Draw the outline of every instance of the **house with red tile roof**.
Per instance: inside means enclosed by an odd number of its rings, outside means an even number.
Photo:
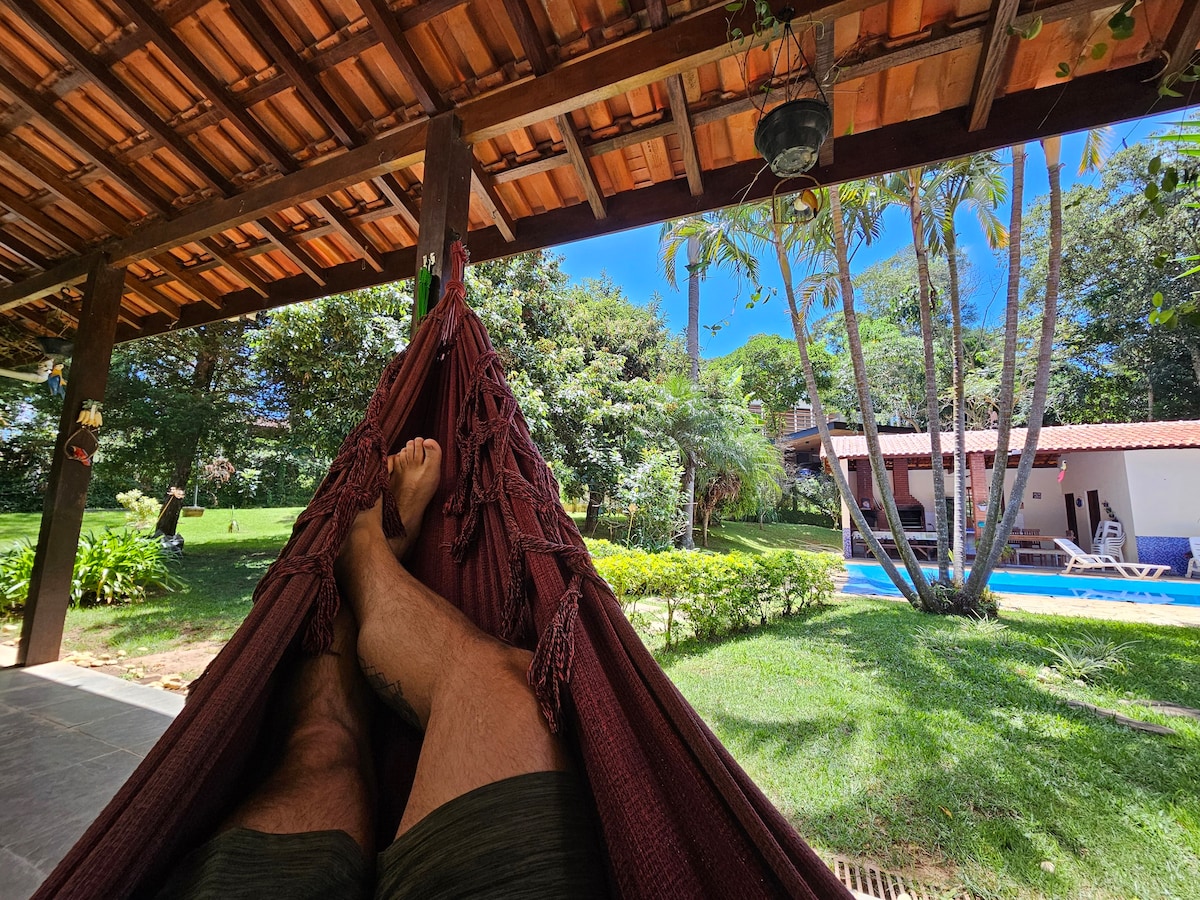
[[[1200,535],[1200,421],[1056,425],[1040,429],[1034,465],[1025,491],[1018,527],[1052,537],[1073,534],[1081,546],[1089,550],[1097,525],[1106,518],[1119,520],[1125,529],[1125,559],[1171,565],[1178,574],[1186,572],[1189,537]],[[907,531],[933,531],[933,480],[929,434],[908,432],[879,435],[897,505]],[[966,432],[968,470],[966,508],[968,535],[986,516],[986,497],[998,456],[995,429]],[[832,437],[836,461],[846,474],[861,509],[880,510],[872,479],[865,436],[843,434]],[[1013,429],[1002,457],[1006,470],[1006,503],[1026,436],[1026,429]],[[843,542],[847,557],[858,553],[863,544],[856,537],[847,507],[842,509]],[[952,494],[954,433],[941,434],[948,496]],[[881,512],[877,528],[887,529]]]

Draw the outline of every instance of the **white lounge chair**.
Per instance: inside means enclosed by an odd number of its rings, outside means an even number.
[[[1124,577],[1156,579],[1169,570],[1171,566],[1156,564],[1127,562],[1121,561],[1108,554],[1088,554],[1072,541],[1062,538],[1055,538],[1054,543],[1069,555],[1069,560],[1063,574],[1069,574],[1073,571],[1079,572],[1112,569]]]
[[[1187,577],[1200,577],[1200,537],[1193,537],[1189,539],[1192,557],[1188,562]]]

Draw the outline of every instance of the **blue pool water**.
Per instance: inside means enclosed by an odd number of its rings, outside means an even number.
[[[989,581],[989,587],[997,593],[1048,596],[1144,603],[1200,606],[1200,580],[1191,581],[1127,579],[1119,577],[1068,575],[1013,571],[994,571]],[[842,590],[847,594],[901,596],[879,564],[847,561],[848,580]],[[936,569],[924,568],[926,578],[936,578]]]

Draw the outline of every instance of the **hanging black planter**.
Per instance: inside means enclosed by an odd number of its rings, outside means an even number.
[[[832,114],[827,104],[819,99],[805,98],[790,101],[778,106],[760,119],[754,134],[755,147],[767,162],[775,176],[783,178],[794,177],[811,169],[817,160],[819,150],[832,129]]]

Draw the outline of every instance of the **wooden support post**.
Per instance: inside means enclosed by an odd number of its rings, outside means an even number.
[[[430,119],[426,152],[416,264],[418,273],[427,255],[433,254],[436,262],[432,273],[439,276],[444,287],[450,274],[449,249],[456,237],[466,240],[472,180],[473,149],[461,139],[461,121],[454,113],[444,113]],[[431,296],[429,306],[431,310],[439,298]],[[414,306],[414,330],[419,323]]]
[[[18,654],[18,665],[34,665],[58,660],[69,598],[74,563],[92,468],[66,457],[66,442],[76,428],[76,419],[85,400],[104,400],[126,270],[112,268],[103,257],[96,257],[88,275],[60,424],[52,461]]]

